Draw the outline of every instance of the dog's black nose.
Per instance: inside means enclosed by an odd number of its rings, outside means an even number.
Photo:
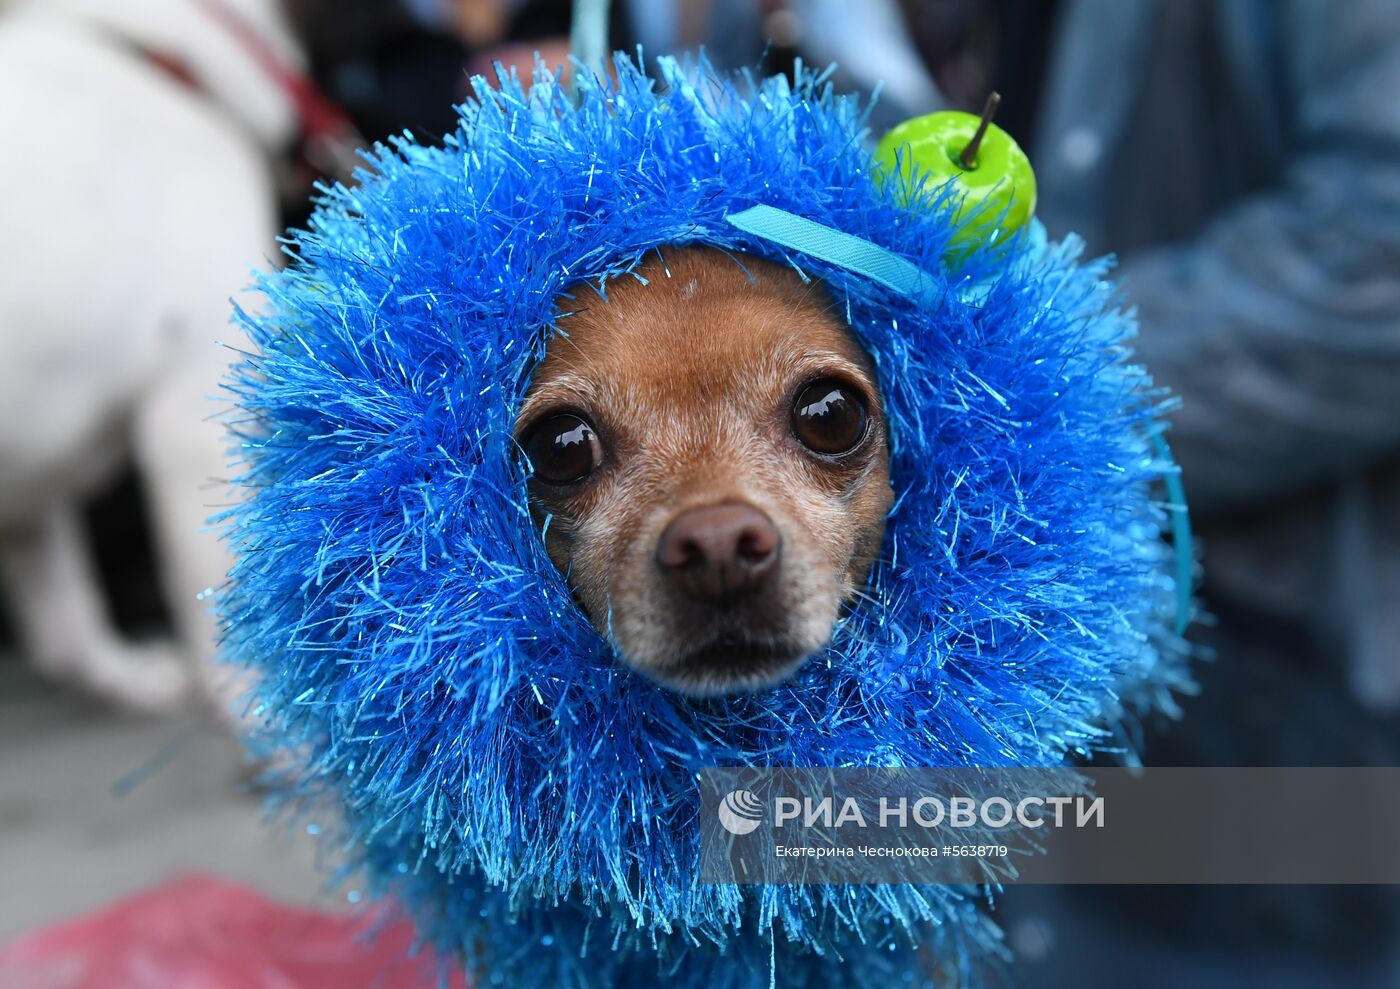
[[[777,567],[781,552],[781,537],[773,522],[761,511],[743,503],[727,503],[687,510],[671,521],[658,540],[656,557],[661,568],[678,588],[690,597],[707,602],[719,602],[757,589]]]

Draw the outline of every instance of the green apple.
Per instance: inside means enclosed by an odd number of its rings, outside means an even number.
[[[964,165],[962,157],[983,121],[976,115],[958,111],[944,111],[913,118],[894,127],[878,143],[875,154],[886,181],[894,176],[898,160],[900,186],[911,200],[917,201],[918,194],[954,181],[962,201],[954,222],[962,225],[949,244],[951,255],[961,255],[977,245],[1001,241],[1032,218],[1036,202],[1036,180],[1028,157],[1006,132],[989,122],[970,167]],[[916,174],[922,180],[916,188],[914,184]]]

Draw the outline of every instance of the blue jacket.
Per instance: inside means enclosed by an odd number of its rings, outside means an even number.
[[[1359,697],[1378,708],[1400,705],[1400,3],[1384,0],[1072,0],[1061,20],[1035,144],[1042,218],[1053,233],[1080,232],[1093,252],[1119,252],[1128,300],[1141,314],[1140,358],[1181,400],[1171,437],[1203,539],[1205,567],[1212,584],[1264,611],[1308,623],[1346,666]]]

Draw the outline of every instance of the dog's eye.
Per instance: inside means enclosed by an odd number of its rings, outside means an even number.
[[[835,455],[848,452],[856,447],[866,435],[868,415],[864,403],[856,390],[834,379],[820,379],[805,386],[798,394],[792,416],[794,434],[805,446],[815,452],[827,455]]]
[[[572,414],[558,414],[545,419],[531,429],[524,443],[524,450],[533,468],[535,477],[548,483],[565,484],[582,480],[598,466],[602,458],[601,444],[592,426],[580,416]]]

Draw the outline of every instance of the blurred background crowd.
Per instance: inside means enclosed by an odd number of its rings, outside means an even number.
[[[1145,726],[1145,762],[1162,765],[1396,765],[1400,752],[1400,3],[1384,0],[631,0],[612,5],[611,44],[651,56],[705,47],[715,64],[790,73],[795,64],[837,64],[837,87],[881,95],[871,119],[872,136],[908,117],[944,108],[977,109],[992,88],[1004,97],[998,121],[1030,154],[1040,186],[1038,214],[1054,237],[1076,231],[1092,255],[1113,253],[1140,321],[1139,359],[1181,399],[1170,438],[1182,469],[1203,560],[1200,688],[1174,724]],[[409,131],[428,141],[450,131],[472,75],[566,59],[571,3],[552,0],[0,0],[0,245],[0,392],[0,502],[0,661],[0,876],[0,940],[200,863],[225,835],[232,875],[282,895],[313,899],[318,883],[301,850],[258,845],[255,799],[241,794],[231,751],[209,740],[190,742],[115,811],[109,783],[147,763],[181,720],[139,721],[103,706],[100,676],[75,689],[60,662],[35,675],[63,612],[26,599],[36,568],[85,559],[105,618],[127,640],[211,633],[172,601],[164,502],[146,470],[172,472],[148,447],[182,450],[169,406],[125,442],[101,439],[102,470],[77,471],[65,460],[25,478],[52,415],[23,389],[36,383],[65,409],[82,374],[54,376],[34,304],[22,261],[62,265],[73,243],[103,241],[102,207],[68,216],[53,254],[35,245],[56,226],[57,198],[35,205],[37,173],[67,169],[68,185],[44,196],[101,194],[101,175],[136,167],[142,135],[123,132],[80,50],[35,48],[68,31],[130,63],[163,98],[228,119],[265,177],[250,184],[268,218],[262,249],[242,253],[212,305],[221,309],[255,262],[274,253],[273,230],[305,221],[313,181],[344,170],[347,144]],[[1011,890],[1000,913],[1023,985],[1400,986],[1400,911],[1393,888]],[[151,199],[149,224],[178,239],[202,222],[202,200],[221,197],[221,172],[202,171],[185,206]],[[68,557],[35,549],[37,520],[60,497],[74,506]],[[149,293],[176,292],[205,247],[165,254]],[[240,59],[283,106],[244,111],[234,60]],[[189,814],[185,782],[199,791],[190,837],[153,847],[144,836]],[[71,271],[49,295],[98,294],[112,282]],[[154,180],[163,188],[187,181],[184,158],[166,155]],[[74,58],[82,98],[57,103],[65,58]],[[205,18],[212,40],[187,52],[183,17]],[[101,269],[156,262],[109,243]],[[228,336],[219,322],[189,331],[199,347]],[[100,312],[133,305],[126,293],[90,300]],[[119,396],[98,410],[108,424],[130,414]],[[57,117],[50,144],[36,140],[33,120]],[[84,138],[102,120],[115,127],[101,143]],[[205,139],[193,131],[172,136],[192,147]],[[223,227],[204,221],[203,244]]]

